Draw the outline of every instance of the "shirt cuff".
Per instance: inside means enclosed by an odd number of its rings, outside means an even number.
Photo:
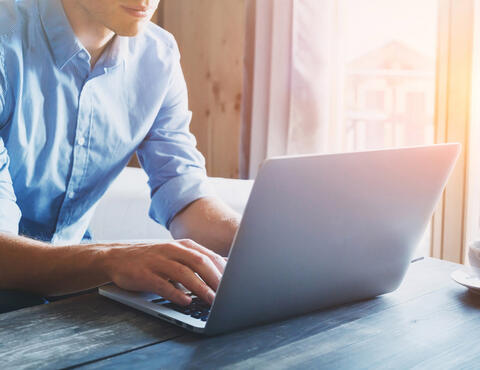
[[[0,232],[4,232],[14,234],[18,236],[19,224],[21,217],[21,212],[17,204],[13,201],[9,199],[0,199]]]
[[[216,195],[212,187],[208,182],[206,177],[195,175],[181,175],[173,178],[169,180],[158,189],[153,195],[151,201],[151,205],[149,214],[152,219],[168,228],[175,215],[195,200],[202,198]]]

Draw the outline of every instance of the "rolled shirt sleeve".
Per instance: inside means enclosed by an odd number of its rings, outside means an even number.
[[[8,167],[9,167],[9,157],[2,138],[0,136],[0,232],[5,232],[14,234],[18,234],[18,228],[21,216],[21,211],[16,203],[16,199]]]
[[[137,154],[140,162],[149,177],[149,184],[151,191],[151,205],[149,214],[152,219],[168,228],[175,215],[192,202],[200,198],[214,195],[214,191],[207,182],[204,157],[196,148],[196,138],[189,132],[189,127],[192,113],[188,110],[188,97],[186,85],[180,65],[178,50],[175,43],[173,50],[171,77],[168,91],[158,115],[150,131],[138,149]]]

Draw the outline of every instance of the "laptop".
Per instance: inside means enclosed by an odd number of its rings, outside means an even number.
[[[222,279],[211,308],[194,296],[191,306],[182,307],[154,294],[131,292],[109,285],[99,288],[100,294],[192,331],[212,335],[282,319],[333,306],[369,298],[391,292],[400,285],[407,270],[412,256],[427,226],[460,152],[460,145],[455,143],[350,153],[267,158],[259,171],[231,249]]]

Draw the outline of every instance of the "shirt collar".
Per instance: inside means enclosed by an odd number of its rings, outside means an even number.
[[[74,57],[81,51],[88,53],[76,36],[71,27],[60,0],[38,0],[41,21],[49,42],[51,50],[58,68],[61,69]],[[128,47],[128,37],[121,37],[116,35],[102,57],[100,61],[106,69],[110,69],[119,65],[125,60],[126,50]]]
[[[61,69],[70,59],[83,49],[83,47],[75,35],[66,16],[60,0],[38,0],[41,21],[49,42],[51,51],[54,57],[57,67]]]
[[[129,41],[129,37],[126,37],[115,35],[105,51],[104,51],[103,55],[99,61],[106,70],[114,68],[126,61],[126,57]]]

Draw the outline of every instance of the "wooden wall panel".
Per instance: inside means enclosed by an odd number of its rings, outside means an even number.
[[[244,46],[245,32],[245,0],[162,0],[158,18],[160,24],[176,37],[182,57],[182,65],[189,91],[190,108],[193,113],[191,129],[198,141],[198,147],[205,156],[209,176],[239,178],[239,156]]]

